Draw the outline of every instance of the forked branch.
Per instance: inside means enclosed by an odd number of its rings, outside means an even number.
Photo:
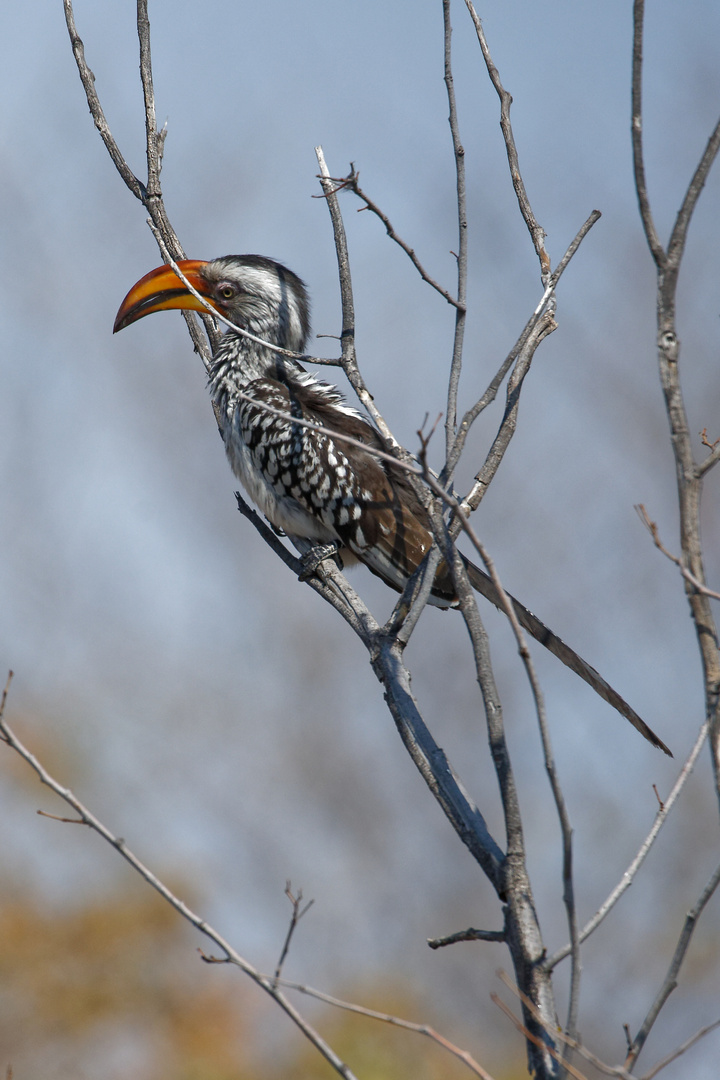
[[[710,741],[717,799],[720,806],[720,646],[706,583],[700,526],[703,475],[713,462],[714,450],[700,467],[695,459],[680,377],[680,345],[676,325],[676,295],[680,269],[689,227],[697,201],[720,149],[720,121],[716,124],[690,182],[675,220],[667,250],[663,248],[654,224],[646,186],[643,146],[642,82],[643,72],[644,0],[634,0],[632,140],[636,188],[644,230],[657,271],[657,304],[658,364],[675,460],[680,524],[681,557],[679,562],[685,578],[685,589],[697,637],[704,673],[705,714],[709,724]]]

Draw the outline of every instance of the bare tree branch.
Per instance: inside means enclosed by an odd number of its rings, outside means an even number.
[[[569,1048],[576,1052],[596,1068],[607,1075],[620,1078],[624,1080],[634,1080],[623,1066],[610,1066],[603,1062],[583,1045],[579,1040],[559,1031],[554,1032],[560,1041]],[[502,969],[496,973],[500,979],[516,997],[526,1005],[528,1009],[539,1020],[539,1015],[535,1006]]]
[[[711,452],[697,467],[697,476],[700,478],[720,461],[720,439],[713,444],[703,443],[711,446]]]
[[[658,1073],[676,1060],[699,1041],[713,1031],[720,1027],[720,1018],[714,1022],[703,1027],[672,1052],[658,1062],[654,1067],[644,1074],[641,1080],[652,1080]]]
[[[459,1048],[441,1035],[429,1025],[410,1022],[393,1015],[366,1008],[357,1004],[348,1002],[302,984],[280,980],[280,985],[287,989],[292,989],[343,1010],[387,1023],[391,1025],[424,1035],[462,1061],[472,1072],[483,1080],[493,1080],[489,1073],[481,1067],[469,1053]]]
[[[537,1047],[542,1048],[546,1046],[544,1040],[516,1017],[512,1011],[494,991],[491,995],[491,999],[524,1037]],[[564,1070],[577,1080],[588,1080],[587,1076],[581,1072],[561,1056],[559,1052],[552,1046],[548,1046],[547,1049],[553,1059],[564,1068]],[[526,1001],[522,1004],[527,1008]]]
[[[474,592],[470,584],[466,569],[450,538],[441,516],[433,511],[433,522],[436,539],[451,570],[460,607],[471,641],[477,679],[483,702],[490,750],[500,790],[507,840],[507,853],[502,869],[503,897],[505,901],[505,935],[518,981],[544,1017],[541,1026],[529,1012],[525,1016],[528,1033],[526,1041],[530,1071],[540,1077],[552,1077],[557,1073],[552,1031],[556,1010],[551,981],[541,964],[545,950],[535,907],[532,888],[527,868],[523,827],[516,785],[504,727],[502,706],[491,663],[488,637],[480,617]]]
[[[657,812],[651,829],[620,881],[597,911],[580,932],[579,937],[580,944],[587,939],[611,911],[625,891],[630,887],[640,867],[648,854],[692,771],[708,734],[708,724],[706,721],[701,727],[694,744],[667,799],[661,804]],[[550,971],[572,951],[569,943],[543,962]]]
[[[358,213],[364,210],[368,210],[380,219],[386,230],[388,236],[406,253],[417,270],[421,278],[443,297],[451,306],[458,307],[459,303],[455,297],[428,274],[415,251],[396,231],[389,218],[371,198],[359,187],[359,175],[351,161],[349,174],[345,177],[339,178],[331,178],[334,189],[334,194],[346,189],[352,191],[365,205],[359,209]]]
[[[678,985],[677,978],[699,918],[704,908],[720,882],[720,864],[714,872],[692,909],[688,912],[672,959],[664,981],[648,1013],[630,1047],[625,1063],[625,1068],[632,1069],[661,1010],[672,992]]]
[[[239,968],[277,1003],[329,1063],[337,1073],[347,1080],[356,1080],[351,1070],[286,998],[269,977],[262,974],[242,956],[211,926],[173,893],[128,847],[124,840],[116,836],[86,808],[70,789],[60,784],[20,740],[4,719],[4,713],[11,672],[0,703],[0,738],[34,770],[39,779],[76,812],[79,821],[95,832],[119,853],[140,876],[162,896],[164,900],[186,920],[221,949],[226,960]]]
[[[667,252],[662,248],[653,223],[646,189],[642,140],[642,81],[644,0],[634,0],[633,95],[633,120],[632,131],[636,186],[642,219],[649,247],[657,269],[657,299],[658,365],[670,430],[671,444],[675,458],[680,524],[682,564],[698,585],[685,578],[685,590],[694,624],[703,666],[706,717],[708,722],[716,795],[720,807],[720,649],[717,629],[705,587],[705,577],[700,525],[703,469],[695,461],[679,371],[680,344],[676,326],[676,294],[681,262],[691,218],[701,191],[720,148],[720,120],[715,127],[689,185],[674,224]]]
[[[504,89],[497,70],[491,56],[481,21],[471,0],[466,0],[466,5],[472,19],[489,76],[499,98],[501,107],[501,127],[506,148],[512,181],[522,216],[528,229],[540,263],[542,280],[545,285],[551,269],[550,260],[544,245],[545,232],[537,221],[532,210],[519,167],[519,160],[510,119],[510,109],[513,97]]]
[[[372,396],[366,386],[358,368],[355,346],[355,324],[354,305],[347,240],[338,199],[325,160],[324,154],[321,146],[317,146],[315,150],[320,170],[320,182],[325,195],[332,223],[336,249],[341,293],[342,321],[341,343],[342,349],[342,367],[358,398],[372,418],[388,446],[400,447],[375,404]]]
[[[643,139],[642,91],[644,0],[635,0],[633,14],[632,94],[632,140],[635,183],[641,218],[647,241],[657,266],[664,266],[666,256],[656,230],[649,202],[644,165]]]
[[[703,594],[711,598],[720,600],[720,593],[710,589],[699,581],[694,576],[683,564],[680,558],[674,555],[665,547],[660,539],[658,526],[650,518],[644,505],[638,504],[635,508],[644,525],[646,526],[652,537],[655,545],[665,556],[679,568],[682,575],[693,587]]]
[[[669,268],[678,270],[684,251],[688,230],[696,204],[720,149],[720,121],[719,119],[709,138],[704,152],[692,178],[675,221],[668,246],[667,259]]]
[[[444,42],[444,74],[449,106],[449,123],[451,132],[456,175],[456,196],[458,231],[457,274],[457,301],[451,365],[449,374],[445,428],[446,442],[446,460],[450,457],[456,439],[457,402],[462,363],[464,336],[466,321],[468,252],[468,229],[464,150],[460,137],[452,67],[450,7],[450,0],[443,0]]]
[[[468,510],[475,510],[498,469],[515,431],[521,387],[538,345],[556,328],[552,304],[557,284],[586,235],[601,216],[599,211],[593,211],[580,228],[545,286],[544,293],[514,346],[479,401],[464,414],[446,467],[448,475],[452,475],[463,450],[466,438],[474,421],[493,400],[508,370],[515,365],[507,390],[505,411],[498,432],[482,468],[475,477],[475,484],[463,501],[463,506]]]
[[[434,950],[452,944],[469,941],[481,941],[493,943],[502,943],[506,941],[506,935],[505,931],[488,931],[471,928],[440,938],[432,939],[428,939],[428,946]]]
[[[290,880],[286,884],[285,893],[291,903],[292,911],[287,933],[273,977],[273,986],[277,988],[284,964],[287,957],[292,939],[300,919],[304,916],[313,904],[315,900],[310,900],[303,909],[302,904],[303,895],[301,888],[296,895],[292,893]]]
[[[72,0],[63,0],[66,22],[74,55],[93,121],[119,174],[129,189],[143,204],[147,206],[147,191],[145,186],[134,174],[123,157],[115,140],[111,133],[95,87],[95,77],[86,61],[83,42],[78,33],[75,24]]]

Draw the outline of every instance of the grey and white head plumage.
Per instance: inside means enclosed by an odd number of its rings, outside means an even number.
[[[231,321],[262,339],[294,352],[304,352],[310,328],[309,299],[305,285],[295,273],[276,261],[259,255],[223,256],[207,263],[201,272],[214,294],[214,300]]]

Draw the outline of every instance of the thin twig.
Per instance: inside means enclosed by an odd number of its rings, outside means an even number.
[[[720,1027],[720,1018],[712,1023],[702,1028],[672,1052],[658,1062],[655,1066],[642,1076],[641,1080],[652,1080],[662,1070],[681,1056],[701,1039],[711,1032]]]
[[[609,1066],[590,1051],[578,1040],[554,1028],[553,1033],[561,1042],[584,1058],[597,1069],[605,1074],[625,1080],[636,1080],[621,1066]],[[517,986],[504,970],[498,970],[497,975],[504,984],[527,1008],[539,1022],[541,1018],[534,1004]]]
[[[712,468],[720,461],[720,444],[716,441],[713,445],[712,451],[702,462],[697,465],[697,476],[701,477]]]
[[[632,112],[631,127],[635,184],[641,218],[648,245],[658,269],[664,267],[666,260],[666,254],[660,241],[654,222],[648,196],[644,164],[643,139],[642,87],[644,0],[635,0],[633,8],[632,96]]]
[[[14,676],[14,672],[9,670],[5,685],[0,700],[0,741],[9,742],[9,741],[4,732],[2,725],[3,717],[11,683]]]
[[[406,647],[424,609],[429,601],[438,568],[442,560],[442,555],[437,545],[433,545],[421,563],[408,580],[394,608],[383,629],[384,633],[393,638],[403,650]]]
[[[140,52],[140,71],[144,102],[146,122],[146,153],[148,172],[148,181],[147,186],[148,198],[161,198],[160,181],[160,173],[161,167],[156,119],[150,43],[150,27],[147,0],[137,0],[137,24]]]
[[[291,941],[300,919],[304,916],[313,904],[315,900],[310,900],[305,907],[301,908],[303,896],[301,888],[295,896],[291,889],[291,882],[287,880],[285,894],[291,902],[292,911],[287,933],[273,978],[273,986],[277,986],[281,975],[283,966],[288,954]]]
[[[459,302],[453,295],[430,276],[419,259],[415,251],[397,232],[389,218],[359,185],[359,175],[351,161],[350,166],[350,172],[345,178],[331,178],[334,187],[333,194],[346,189],[353,192],[365,205],[358,210],[358,214],[363,210],[368,210],[378,218],[384,226],[388,235],[408,256],[422,279],[443,297],[451,306],[460,307]]]
[[[322,147],[317,145],[315,151],[320,171],[320,183],[325,196],[332,223],[337,258],[341,295],[342,323],[341,341],[342,351],[342,367],[360,401],[372,417],[382,436],[388,446],[399,446],[374,403],[373,397],[368,390],[358,368],[355,346],[355,323],[353,294],[347,240],[338,199],[326,163]]]
[[[356,1080],[351,1070],[277,988],[273,986],[272,979],[262,974],[233,948],[220,934],[181,900],[129,849],[124,840],[116,836],[80,802],[70,789],[62,786],[20,740],[6,722],[2,713],[6,697],[5,693],[0,708],[0,734],[3,740],[22,758],[29,764],[42,782],[53,791],[76,812],[80,820],[99,835],[118,852],[143,879],[153,888],[185,919],[221,949],[226,961],[238,967],[259,986],[272,997],[336,1071],[347,1080]]]
[[[638,503],[635,508],[644,525],[646,526],[652,537],[655,545],[665,556],[679,568],[682,575],[695,590],[713,599],[720,600],[720,593],[710,589],[697,579],[683,564],[681,559],[673,554],[665,547],[660,539],[658,525],[651,520],[644,505]]]
[[[651,829],[621,879],[600,907],[579,933],[579,943],[584,942],[606,917],[632,883],[640,867],[648,854],[679,795],[690,775],[708,734],[708,721],[702,724],[695,742],[686,760],[670,793],[658,809]],[[543,962],[545,966],[550,971],[571,952],[571,946],[567,944]]]
[[[493,561],[482,544],[480,550],[487,571],[494,583],[503,602],[503,608],[511,623],[533,696],[543,752],[544,763],[556,808],[561,831],[562,859],[563,901],[565,907],[571,946],[571,968],[567,1015],[565,1030],[569,1036],[576,1037],[579,1004],[581,965],[577,913],[574,888],[573,865],[572,829],[564,796],[557,771],[548,724],[544,698],[526,640],[511,601],[505,592],[498,576]]]
[[[496,435],[481,468],[475,476],[472,486],[461,503],[468,512],[476,510],[498,470],[516,430],[520,398],[523,382],[529,371],[536,350],[543,339],[555,329],[556,325],[552,316],[547,310],[533,322],[532,329],[519,352],[514,358],[514,366],[507,385],[505,409]],[[471,424],[476,414],[463,419],[453,451],[453,459],[463,446]]]
[[[135,197],[147,206],[147,191],[145,186],[134,174],[125,160],[110,130],[95,87],[95,76],[86,62],[83,42],[78,33],[75,24],[72,0],[63,0],[66,23],[70,38],[71,45],[92,118],[118,173]]]
[[[720,437],[711,442],[709,440],[707,434],[707,428],[704,428],[700,434],[702,445],[710,449],[711,451],[720,450]]]
[[[679,267],[684,250],[687,234],[692,216],[699,197],[705,184],[713,164],[720,150],[720,118],[709,138],[704,152],[690,182],[682,204],[676,218],[668,246],[667,258],[669,266],[674,269]]]
[[[512,181],[522,216],[528,229],[540,262],[542,279],[545,284],[550,272],[550,260],[544,245],[545,232],[537,221],[532,210],[519,167],[519,161],[510,119],[510,107],[512,103],[512,97],[503,87],[496,67],[491,56],[480,18],[477,13],[471,0],[464,0],[472,19],[489,76],[499,98],[501,107],[501,128],[505,144]]]
[[[665,978],[648,1013],[632,1043],[624,1066],[631,1071],[660,1012],[671,993],[677,986],[677,978],[699,918],[707,903],[720,883],[720,864],[714,872],[692,909],[688,912],[672,959]]]
[[[505,931],[488,931],[472,928],[466,930],[457,932],[441,938],[429,939],[427,943],[430,948],[434,950],[453,944],[461,942],[474,941],[481,941],[493,943],[502,943],[506,941],[507,936]]]
[[[348,1002],[308,986],[281,979],[278,983],[286,989],[291,989],[343,1010],[373,1019],[426,1036],[462,1061],[472,1072],[483,1080],[493,1080],[489,1073],[481,1067],[469,1053],[456,1046],[428,1025],[411,1022],[393,1015],[369,1009],[354,1003]]]
[[[145,117],[147,177],[145,205],[147,206],[151,219],[160,231],[170,254],[176,259],[184,258],[184,251],[177,235],[168,218],[163,199],[160,179],[161,161],[167,130],[163,128],[163,135],[159,137],[157,131],[152,69],[150,26],[148,11],[148,0],[137,0],[137,27],[140,56],[140,73],[143,92]]]
[[[550,1056],[577,1080],[588,1080],[587,1076],[574,1067],[571,1063],[563,1059],[562,1055],[548,1042],[532,1032],[528,1028],[512,1011],[494,991],[490,996],[492,1001],[504,1014],[524,1037],[538,1047],[550,1053]],[[542,1020],[538,1018],[537,1022],[543,1024]]]
[[[457,402],[462,363],[464,335],[466,323],[468,256],[468,229],[465,169],[465,153],[460,136],[452,68],[450,0],[443,0],[444,44],[444,79],[446,86],[449,109],[449,124],[451,133],[456,176],[456,205],[458,236],[457,269],[457,299],[452,356],[448,384],[445,430],[446,440],[446,461],[450,458],[456,438],[457,412]],[[447,481],[451,478],[452,472],[447,465],[443,476]]]
[[[550,305],[561,277],[585,237],[602,215],[595,209],[588,217],[575,235],[555,270],[547,281],[541,298],[514,346],[480,400],[465,413],[459,426],[452,453],[448,460],[447,467],[450,473],[454,471],[473,423],[484,409],[493,401],[508,370],[515,364],[512,382],[508,387],[505,412],[498,432],[482,468],[475,477],[475,484],[462,503],[470,510],[476,509],[500,464],[514,433],[521,386],[538,345],[556,326]]]

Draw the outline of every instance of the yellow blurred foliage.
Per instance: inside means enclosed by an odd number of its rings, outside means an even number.
[[[243,1006],[247,991],[240,980],[214,979],[194,950],[191,936],[179,918],[161,899],[148,891],[134,891],[63,913],[23,899],[0,905],[0,1000],[0,1073],[12,1064],[15,1076],[133,1076],[134,1080],[157,1080],[171,1076],[180,1080],[235,1080],[239,1075],[251,1077],[243,1065]],[[103,1043],[111,1047],[106,1071],[93,1073],[91,1064],[103,1050]],[[122,1058],[132,1057],[133,1070],[122,1071]]]
[[[162,900],[147,889],[135,888],[66,911],[17,895],[0,906],[0,1076],[10,1067],[14,1076],[103,1080],[283,1080],[320,1080],[336,1074],[311,1045],[292,1029],[282,1012],[235,969],[201,962],[192,933]],[[299,997],[298,1006],[314,1015],[321,1034],[361,1080],[459,1080],[472,1075],[466,1066],[424,1036]],[[428,1011],[410,989],[364,986],[357,997],[379,1009],[417,1021],[427,1019]],[[525,1073],[515,1070],[496,1076],[496,1080],[513,1080]]]

